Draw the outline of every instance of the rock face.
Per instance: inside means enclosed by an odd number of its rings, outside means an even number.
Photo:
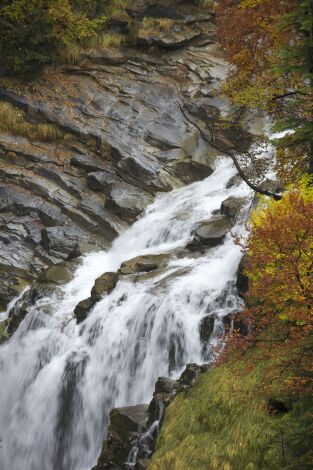
[[[168,191],[174,187],[200,180],[211,174],[213,161],[217,154],[214,145],[241,149],[244,140],[235,132],[216,125],[226,103],[211,96],[227,73],[227,66],[216,40],[213,6],[204,10],[194,1],[139,0],[131,3],[126,12],[137,26],[137,43],[122,50],[103,48],[85,50],[76,65],[47,70],[41,77],[28,84],[13,80],[9,87],[7,81],[0,79],[0,103],[10,103],[14,112],[22,113],[26,124],[31,124],[36,131],[30,136],[15,129],[12,133],[0,133],[0,310],[29,283],[34,282],[45,268],[73,258],[88,251],[107,247],[117,235],[136,219],[158,191]],[[212,145],[204,141],[194,123],[203,127],[203,109],[212,126],[212,133],[207,136]],[[128,26],[123,18],[111,18],[113,31],[126,31]],[[185,106],[188,119],[180,110],[183,101],[190,104]]]

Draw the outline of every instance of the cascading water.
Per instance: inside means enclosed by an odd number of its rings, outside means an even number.
[[[174,255],[191,240],[193,231],[201,221],[210,219],[213,211],[220,208],[222,201],[231,196],[250,197],[250,192],[244,184],[226,189],[227,183],[235,172],[229,159],[218,159],[214,173],[203,181],[158,197],[139,220],[116,240],[109,251],[91,254],[85,257],[74,278],[57,293],[41,299],[32,307],[12,339],[1,347],[0,352],[0,392],[2,448],[0,452],[0,469],[8,470],[88,470],[95,464],[100,450],[110,410],[114,407],[149,402],[158,376],[169,375],[170,359],[172,372],[178,374],[187,362],[203,362],[203,348],[200,340],[199,323],[206,315],[223,316],[240,308],[240,300],[232,288],[241,254],[229,234],[226,238],[224,244],[209,250],[203,256]],[[172,256],[165,269],[152,276],[144,276],[138,280],[125,276],[121,278],[113,292],[98,302],[89,316],[81,325],[77,325],[73,312],[76,305],[88,296],[96,278],[104,272],[118,270],[122,262],[138,255],[171,252]]]

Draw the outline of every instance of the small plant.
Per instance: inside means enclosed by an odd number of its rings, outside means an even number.
[[[46,123],[41,123],[35,124],[31,123],[26,120],[25,112],[5,102],[1,102],[0,105],[0,132],[4,134],[19,135],[27,138],[31,141],[35,141],[39,140],[49,142],[55,141],[63,139],[64,135],[63,131],[62,131],[52,124]]]
[[[102,37],[101,41],[101,45],[104,47],[108,47],[117,48],[121,47],[125,44],[127,39],[126,36],[120,33],[105,33]]]

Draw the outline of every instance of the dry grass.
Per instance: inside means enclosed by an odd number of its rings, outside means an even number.
[[[53,124],[41,123],[36,124],[28,122],[26,119],[25,113],[21,110],[6,102],[0,102],[0,132],[4,134],[24,136],[31,141],[41,141],[50,142],[63,139],[64,133]]]
[[[118,48],[124,46],[127,41],[127,40],[126,36],[120,33],[105,33],[102,38],[101,41],[101,45],[104,47]]]
[[[166,33],[170,33],[175,23],[173,20],[166,18],[159,18],[145,17],[142,22],[142,23],[139,28],[138,34],[142,37],[147,37],[153,34],[157,34],[160,32]]]

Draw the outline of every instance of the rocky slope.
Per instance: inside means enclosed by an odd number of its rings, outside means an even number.
[[[134,221],[153,199],[155,194],[205,178],[211,174],[215,157],[220,154],[219,148],[243,150],[251,139],[237,130],[220,126],[220,120],[228,108],[227,102],[218,95],[219,86],[225,76],[227,65],[217,43],[213,10],[200,8],[195,2],[160,0],[140,0],[132,3],[127,12],[137,24],[136,39],[131,47],[117,49],[97,47],[83,52],[77,64],[48,70],[39,78],[28,83],[6,78],[0,80],[0,300],[0,311],[27,285],[33,286],[11,310],[7,324],[7,334],[12,335],[26,314],[28,305],[70,279],[82,253],[108,247],[118,234]],[[137,468],[146,468],[156,435],[156,426],[148,436],[149,446],[141,435],[162,418],[160,410],[170,402],[177,389],[188,388],[203,369],[191,364],[178,382],[160,378],[150,407],[143,405],[115,410],[111,412],[111,426],[96,469],[121,469],[132,448],[138,444]],[[194,256],[223,241],[244,201],[225,200],[215,220],[200,226],[187,249]],[[75,311],[77,323],[83,321],[92,307],[103,294],[111,291],[117,282],[117,273],[106,273],[96,281],[90,297],[77,304]],[[118,275],[145,275],[162,267],[163,258],[143,257],[122,264]],[[209,340],[213,327],[211,319],[200,327],[204,342]],[[128,26],[119,18],[112,21],[112,29],[123,33]],[[2,124],[1,109],[7,113],[11,128]],[[201,137],[199,128],[206,133],[206,141]]]
[[[47,267],[76,257],[84,252],[105,247],[130,223],[135,219],[158,191],[167,191],[176,186],[203,179],[211,173],[211,166],[216,150],[202,140],[197,129],[181,114],[181,102],[187,103],[191,118],[202,127],[199,109],[205,107],[206,116],[210,115],[210,124],[213,128],[227,104],[212,95],[225,75],[226,64],[216,42],[214,19],[212,13],[183,2],[159,1],[135,2],[127,13],[146,27],[138,29],[136,46],[118,50],[103,48],[85,51],[77,65],[48,70],[39,78],[27,84],[15,79],[2,79],[0,86],[0,106],[7,105],[5,116],[11,113],[13,122],[11,132],[0,123],[0,271],[1,278],[0,308],[4,309],[8,302]],[[230,140],[230,131],[220,131],[216,125],[213,140],[227,146],[235,146],[238,142],[237,136]],[[170,20],[170,26],[164,31],[157,22]],[[113,27],[122,29],[126,26],[116,20]]]

